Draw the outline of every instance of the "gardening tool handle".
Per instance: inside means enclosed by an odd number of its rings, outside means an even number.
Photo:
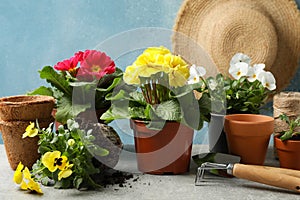
[[[292,190],[298,192],[300,192],[300,183],[299,172],[296,170],[280,169],[280,168],[261,166],[248,165],[240,164],[234,164],[233,171],[233,175],[236,177],[244,179],[273,186],[287,189]]]

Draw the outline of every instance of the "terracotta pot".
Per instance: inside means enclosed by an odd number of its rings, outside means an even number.
[[[231,115],[226,115],[224,128],[226,135],[228,146],[229,153],[240,156],[241,158],[241,163],[248,164],[259,165],[263,165],[266,155],[271,134],[273,133],[274,129],[274,119],[271,117],[262,115],[250,114],[235,114]]]
[[[55,99],[53,97],[47,96],[10,96],[12,97],[8,97],[0,98],[0,119],[4,121],[19,121],[17,120],[26,121],[30,121],[28,120],[34,121],[37,119],[49,119],[51,116],[51,112],[53,108],[55,103]]]
[[[290,140],[282,141],[277,137],[275,137],[275,145],[277,150],[278,158],[279,156],[280,167],[285,168],[300,170],[300,153],[299,155],[300,149],[300,141],[298,140]]]
[[[28,126],[30,121],[0,121],[0,129],[2,133],[2,136],[8,160],[12,169],[15,170],[17,166],[20,161],[27,167],[31,168],[32,166],[40,156],[38,153],[38,143],[39,137],[27,138],[22,139],[22,136],[25,131],[26,127]],[[39,124],[40,128],[47,128],[50,123],[54,121],[52,117],[47,120],[39,120]]]
[[[165,126],[161,131],[157,131],[148,129],[144,123],[139,121],[131,121],[131,127],[134,132],[134,136],[137,159],[138,169],[142,172],[152,174],[179,174],[184,173],[189,171],[189,168],[194,130],[184,125],[177,122],[166,122]]]

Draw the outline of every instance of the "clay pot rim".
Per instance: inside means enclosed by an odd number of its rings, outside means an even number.
[[[135,122],[136,123],[140,123],[147,124],[144,122],[151,122],[149,121],[145,121],[138,119],[130,119],[130,120]],[[180,123],[182,122],[173,121],[165,120],[165,122],[172,123]]]
[[[283,141],[279,138],[281,136],[278,136],[274,137],[275,139],[276,140],[279,142],[280,142],[284,144],[288,144],[286,145],[290,144],[293,144],[300,143],[300,140],[290,140],[290,139]]]
[[[13,106],[18,106],[26,104],[36,104],[51,103],[55,103],[55,99],[51,96],[41,95],[36,95],[32,96],[26,95],[15,95],[17,96],[12,96],[0,98],[0,106],[8,106],[6,105]]]
[[[235,123],[244,124],[259,124],[270,123],[274,121],[274,118],[266,115],[256,114],[232,114],[228,115],[225,115],[224,119]],[[257,120],[245,121],[240,119],[246,118],[252,118]]]

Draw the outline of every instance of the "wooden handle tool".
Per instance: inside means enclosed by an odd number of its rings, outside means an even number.
[[[226,170],[227,173],[236,177],[268,185],[282,188],[290,190],[297,192],[300,192],[300,170],[294,170],[282,168],[272,167],[266,166],[248,165],[236,163],[237,164],[221,164],[215,163],[205,162],[198,168],[198,172],[196,177],[195,184],[198,185],[204,180],[204,171],[207,170],[217,169],[220,170]]]
[[[246,179],[252,181],[269,185],[282,188],[288,189],[293,191],[300,192],[300,171],[273,167],[259,166],[252,165],[238,164],[233,164],[232,172],[231,174],[236,177],[239,178]],[[231,169],[227,169],[227,172],[231,173]]]

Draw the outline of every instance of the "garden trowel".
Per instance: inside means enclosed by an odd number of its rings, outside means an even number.
[[[300,170],[294,170],[274,167],[240,164],[239,165],[240,157],[238,156],[231,155],[220,153],[207,153],[193,156],[193,159],[199,167],[198,168],[196,177],[195,181],[195,185],[201,185],[205,180],[204,174],[206,170],[209,170],[211,173],[222,176],[232,176],[256,182],[287,189],[295,191],[300,192]]]

